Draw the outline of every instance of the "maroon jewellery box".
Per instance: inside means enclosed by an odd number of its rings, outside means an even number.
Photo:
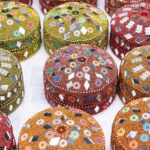
[[[31,6],[33,2],[33,0],[12,0],[14,1],[21,2],[27,4]],[[0,0],[0,2],[3,1],[12,1],[10,0]]]
[[[13,132],[12,126],[8,118],[4,113],[0,112],[0,150],[16,150],[16,145],[14,137]]]
[[[46,14],[49,10],[58,5],[60,5],[64,3],[71,2],[81,2],[88,3],[95,6],[97,5],[97,0],[39,0],[41,5],[41,9],[44,14]]]
[[[134,3],[143,2],[150,2],[150,0],[105,0],[105,9],[107,13],[111,16],[120,8],[125,5]]]
[[[111,49],[116,56],[120,59],[124,58],[125,54],[127,53],[134,48],[150,44],[150,3],[133,3],[135,4],[130,4],[126,5],[118,10],[112,17],[111,24],[111,28],[110,45]]]
[[[116,94],[117,82],[118,73],[116,65],[112,57],[104,50],[100,48],[89,45],[82,44],[82,45],[79,44],[75,45],[70,45],[63,47],[56,51],[50,56],[46,62],[44,70],[44,80],[45,94],[48,102],[54,107],[59,105],[64,106],[74,107],[85,111],[91,114],[96,114],[104,110],[112,103],[114,99]]]

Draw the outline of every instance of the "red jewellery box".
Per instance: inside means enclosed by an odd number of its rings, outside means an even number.
[[[95,114],[100,112],[106,109],[113,101],[115,97],[116,93],[117,81],[118,73],[116,65],[113,59],[106,51],[96,47],[92,47],[91,45],[82,45],[76,44],[78,45],[71,45],[64,47],[60,48],[59,51],[55,51],[49,58],[46,62],[44,70],[44,78],[45,94],[48,101],[53,107],[58,105],[78,108],[83,110],[90,114]]]
[[[13,130],[10,122],[7,116],[1,112],[0,113],[0,150],[16,150],[16,146],[14,137],[13,132]]]
[[[105,9],[107,13],[111,16],[121,7],[127,4],[135,3],[140,2],[150,2],[150,0],[105,0]]]
[[[41,8],[42,12],[45,14],[51,9],[56,6],[67,2],[81,2],[88,3],[92,5],[96,5],[95,6],[97,5],[97,0],[40,0]]]
[[[113,52],[118,58],[122,59],[125,55],[128,52],[136,47],[139,47],[145,45],[149,45],[150,43],[150,3],[133,3],[135,4],[130,4],[126,5],[121,8],[112,16],[111,25],[111,29],[110,46]]]
[[[34,0],[12,0],[15,1],[20,2],[30,5],[32,5],[33,1]],[[12,1],[10,0],[0,0],[1,1]]]

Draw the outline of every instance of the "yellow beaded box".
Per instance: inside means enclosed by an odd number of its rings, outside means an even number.
[[[34,9],[27,5],[22,3],[16,2],[11,2],[13,1],[8,2],[4,1],[6,2],[0,2],[0,47],[8,50],[14,54],[18,59],[20,61],[24,60],[28,58],[34,54],[39,49],[41,44],[40,21],[39,17],[37,13]]]
[[[16,109],[21,103],[23,99],[24,95],[24,85],[23,81],[22,70],[19,62],[16,57],[13,56],[12,53],[1,48],[0,49],[0,111],[1,111],[7,114],[7,115],[11,113],[16,110]]]
[[[44,24],[44,40],[45,48],[48,53],[49,54],[61,47],[71,44],[75,44],[79,43],[86,44],[90,44],[106,49],[108,37],[108,20],[104,12],[100,9],[86,3],[70,2],[71,3],[66,3],[58,6],[49,11],[45,17]]]

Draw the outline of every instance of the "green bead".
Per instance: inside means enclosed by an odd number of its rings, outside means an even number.
[[[126,107],[121,111],[124,113],[128,112],[130,109],[130,107]]]
[[[15,48],[16,46],[15,42],[11,42],[9,45],[10,48]]]
[[[55,43],[58,48],[62,47],[61,46],[61,43],[59,41],[55,41],[57,42]]]
[[[49,74],[50,73],[53,71],[53,68],[48,68],[46,72],[47,73]]]

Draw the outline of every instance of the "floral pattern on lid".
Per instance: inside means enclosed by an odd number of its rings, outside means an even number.
[[[134,100],[126,105],[120,110],[115,119],[113,124],[112,137],[112,150],[115,150],[119,148],[119,150],[129,149],[132,150],[146,150],[150,149],[149,141],[150,139],[149,135],[150,127],[149,121],[150,115],[149,116],[150,106],[150,98],[145,98],[147,97],[136,100]]]
[[[88,106],[90,110],[90,105],[97,104],[95,107],[97,113],[100,109],[98,105],[108,102],[112,103],[116,91],[117,77],[117,68],[115,63],[111,56],[106,52],[100,48],[89,45],[84,44],[80,45],[79,43],[75,45],[71,45],[64,47],[60,48],[58,51],[53,53],[48,59],[45,64],[44,73],[44,77],[45,93],[48,100],[53,99],[59,103],[63,103],[67,105],[72,105],[78,108]],[[50,96],[51,98],[47,97]]]
[[[0,47],[1,47],[8,50],[14,54],[19,60],[24,60],[31,56],[34,53],[39,49],[41,41],[40,24],[40,20],[37,12],[31,7],[25,4],[17,2],[10,1],[8,2],[4,1],[6,2],[0,2]]]
[[[31,150],[38,149],[46,150],[51,149],[72,149],[76,148],[80,150],[85,149],[95,149],[104,150],[105,145],[105,141],[104,136],[102,130],[100,126],[93,117],[82,111],[77,109],[64,107],[57,107],[53,109],[50,108],[38,113],[26,122],[20,133],[19,140],[19,148],[20,150],[24,149],[28,149],[27,148]]]
[[[13,39],[18,38],[22,38],[23,36],[31,34],[35,28],[36,27],[38,26],[38,22],[39,18],[37,12],[33,9],[27,5],[23,4],[24,3],[14,2],[0,2],[0,14],[1,26],[0,30],[1,34],[1,38],[0,41],[10,40]],[[3,31],[4,29],[5,27],[5,32]],[[10,36],[7,36],[8,35]]]
[[[48,53],[50,53],[54,51],[63,46],[65,46],[69,44],[70,43],[74,44],[75,43],[81,43],[90,44],[92,43],[103,48],[105,47],[106,49],[108,34],[108,20],[105,14],[102,10],[95,7],[87,4],[85,3],[71,2],[73,3],[66,3],[58,6],[49,11],[45,17],[44,24],[44,40],[46,49]]]

